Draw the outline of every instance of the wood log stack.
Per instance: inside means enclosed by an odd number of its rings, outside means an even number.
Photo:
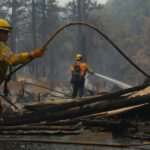
[[[132,88],[105,95],[98,95],[81,98],[64,100],[49,101],[45,102],[41,102],[30,105],[24,106],[24,110],[25,109],[21,115],[17,114],[13,117],[6,120],[1,124],[0,130],[0,134],[60,134],[74,134],[83,132],[83,129],[92,127],[97,126],[99,131],[107,130],[116,131],[116,129],[121,131],[121,130],[125,131],[129,128],[134,128],[135,132],[137,129],[136,124],[131,122],[130,114],[131,112],[135,114],[140,113],[144,111],[149,110],[150,104],[149,106],[150,96],[150,87],[145,85],[136,87]],[[126,113],[129,119],[125,118],[121,115]]]

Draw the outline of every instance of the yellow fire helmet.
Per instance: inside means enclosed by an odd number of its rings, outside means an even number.
[[[75,58],[76,62],[77,60],[81,60],[82,59],[82,55],[81,54],[77,54]]]
[[[5,19],[0,18],[0,30],[5,30],[9,32],[12,32],[12,29],[9,24]]]

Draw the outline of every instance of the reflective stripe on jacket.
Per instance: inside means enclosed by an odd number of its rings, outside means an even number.
[[[15,66],[15,65],[27,63],[29,60],[29,53],[25,53],[15,54],[10,51],[8,47],[4,42],[0,41],[0,84],[2,83],[5,77],[8,67],[9,66]]]
[[[85,63],[80,61],[77,61],[76,64],[72,65],[71,68],[71,73],[73,74],[75,71],[75,65],[76,65],[80,64],[81,68],[80,75],[83,76],[84,76],[86,72],[93,73],[94,73],[92,69]]]

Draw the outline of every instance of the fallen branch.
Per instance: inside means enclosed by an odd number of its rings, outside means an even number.
[[[61,144],[69,144],[73,145],[71,144],[80,145],[89,145],[98,146],[113,147],[126,147],[139,146],[143,146],[150,145],[150,142],[138,143],[127,144],[107,143],[91,142],[87,141],[83,142],[77,141],[63,141],[53,140],[49,140],[33,139],[0,139],[0,142],[11,142],[15,143],[13,142],[30,143],[46,143]]]
[[[4,130],[8,131],[13,130],[66,130],[71,131],[79,129],[81,129],[83,126],[81,122],[77,123],[76,125],[68,126],[0,126],[0,131],[4,131]]]
[[[143,107],[147,105],[149,105],[149,103],[145,103],[143,104],[137,105],[123,108],[109,111],[105,112],[98,113],[89,115],[83,116],[76,118],[74,118],[78,120],[92,117],[96,117],[96,119],[98,119],[110,116],[117,115],[127,112],[131,110],[133,110]]]
[[[31,130],[23,131],[25,130],[10,131],[0,131],[0,134],[7,135],[42,135],[49,134],[47,135],[60,134],[81,134],[84,130],[82,127],[81,129],[72,131],[64,130]]]

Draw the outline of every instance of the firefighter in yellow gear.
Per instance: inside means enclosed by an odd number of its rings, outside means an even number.
[[[15,65],[27,63],[30,59],[38,57],[41,57],[43,54],[45,49],[41,48],[39,48],[35,50],[30,53],[27,52],[18,54],[14,54],[8,47],[6,41],[7,43],[8,37],[8,33],[13,31],[12,30],[12,29],[9,24],[5,19],[0,18],[0,85],[3,82],[6,76],[6,71],[7,73],[8,66],[15,66]],[[0,119],[1,117],[1,111],[0,112]],[[0,109],[1,109],[1,105],[0,105]],[[1,100],[0,103],[1,104]]]
[[[76,98],[79,91],[79,95],[81,98],[84,94],[84,88],[85,78],[86,72],[93,74],[94,74],[93,70],[84,62],[82,62],[82,58],[83,58],[81,54],[77,54],[75,58],[75,62],[76,60],[75,65],[74,63],[71,67],[72,78],[71,79],[71,83],[73,87],[72,98]]]

